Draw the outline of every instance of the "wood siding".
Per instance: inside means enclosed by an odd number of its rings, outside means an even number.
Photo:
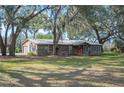
[[[49,46],[47,45],[41,45],[43,46],[39,45],[37,47],[37,55],[40,56],[44,56],[49,55]]]
[[[101,55],[102,53],[102,46],[100,45],[84,45],[83,48],[83,52],[82,50],[83,54],[84,55]]]
[[[49,45],[49,54],[52,55],[53,53],[53,46],[51,45]]]
[[[65,45],[60,45],[58,46],[57,55],[64,56],[68,56],[69,54],[69,46]]]

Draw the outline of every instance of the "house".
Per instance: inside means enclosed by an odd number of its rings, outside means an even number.
[[[85,42],[82,40],[61,40],[58,42],[57,51],[57,55],[63,56],[74,55],[101,55],[102,53],[102,45],[100,44],[93,44],[86,42]],[[22,45],[23,49],[23,53],[28,54],[28,52],[32,52],[39,56],[52,55],[53,53],[53,40],[49,40],[35,39],[28,39],[24,41]]]

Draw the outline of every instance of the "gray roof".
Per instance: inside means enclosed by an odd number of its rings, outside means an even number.
[[[80,45],[85,44],[98,45],[102,45],[100,44],[92,43],[81,40],[59,40],[58,44],[61,45]],[[53,45],[53,40],[39,39],[27,39],[33,43],[40,45]]]

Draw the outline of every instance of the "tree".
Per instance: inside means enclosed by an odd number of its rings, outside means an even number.
[[[10,36],[11,34],[10,44],[9,51],[9,55],[14,56],[15,54],[15,50],[16,40],[19,35],[22,31],[23,27],[24,29],[26,24],[27,23],[32,19],[37,16],[42,12],[43,12],[47,9],[48,9],[49,6],[2,6],[2,7],[5,12],[5,17],[4,15],[5,20],[11,27]],[[5,46],[3,43],[1,47]],[[3,39],[1,38],[2,40],[0,41],[3,41]]]
[[[112,9],[115,15],[115,19],[117,20],[117,27],[116,25],[117,31],[116,36],[120,39],[124,41],[124,17],[123,19],[124,15],[124,6],[111,6]]]
[[[79,14],[79,12],[75,6],[70,6],[72,7],[69,7],[67,16],[65,20],[66,20],[65,23],[66,23],[65,28],[66,31],[68,35],[69,40],[70,39],[79,39],[77,40],[81,39],[81,38],[90,27],[87,23],[87,20],[83,19],[85,18],[83,17]]]
[[[66,27],[72,20],[73,22],[73,20],[78,13],[77,10],[75,14],[75,10],[70,16],[69,13],[70,11],[68,10],[72,7],[70,6],[53,6],[51,9],[50,14],[51,12],[49,19],[48,17],[50,28],[48,25],[47,28],[48,26],[51,30],[53,34],[53,45],[54,43],[53,48],[53,54],[56,54],[56,51],[57,45],[60,39],[62,39],[62,37],[63,33],[67,32],[66,29],[67,31]]]
[[[24,34],[25,33],[21,32],[18,37],[16,41],[16,52],[22,52],[22,44],[25,39],[26,39]]]
[[[39,34],[36,35],[36,39],[53,39],[52,34],[48,34],[50,33],[44,35],[39,33]]]
[[[24,33],[27,39],[28,38],[28,34],[30,31],[31,35],[32,33],[33,35],[34,40],[36,38],[36,34],[40,29],[44,29],[45,24],[47,20],[47,15],[45,14],[39,14],[39,15],[32,19],[26,24],[24,29]]]
[[[5,40],[5,45],[4,42],[4,38],[3,40],[2,35],[3,31],[1,30],[3,30],[2,27],[3,24],[7,24],[6,23],[4,19],[4,10],[3,12],[2,7],[0,7],[0,15],[1,13],[0,18],[0,44],[1,52],[3,56],[6,55],[6,50],[7,42],[7,38],[8,30],[10,25],[8,23],[6,27],[6,28],[5,32],[6,30],[5,34],[5,38],[4,36]]]
[[[97,39],[98,43],[103,44],[107,41],[113,38],[114,36],[115,38],[115,34],[118,33],[117,25],[117,21],[111,7],[109,6],[79,6],[77,7],[81,15],[82,16],[86,19],[91,28],[91,31],[95,33],[97,35],[95,35]]]

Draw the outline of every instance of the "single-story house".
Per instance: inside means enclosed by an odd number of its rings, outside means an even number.
[[[102,53],[102,45],[100,44],[93,44],[86,42],[85,42],[82,40],[61,40],[58,42],[57,51],[57,55],[65,56],[70,55],[101,55]],[[23,53],[28,54],[30,52],[32,52],[39,56],[52,55],[53,53],[53,40],[49,40],[35,39],[28,39],[24,41],[22,45],[23,49],[22,47]]]

